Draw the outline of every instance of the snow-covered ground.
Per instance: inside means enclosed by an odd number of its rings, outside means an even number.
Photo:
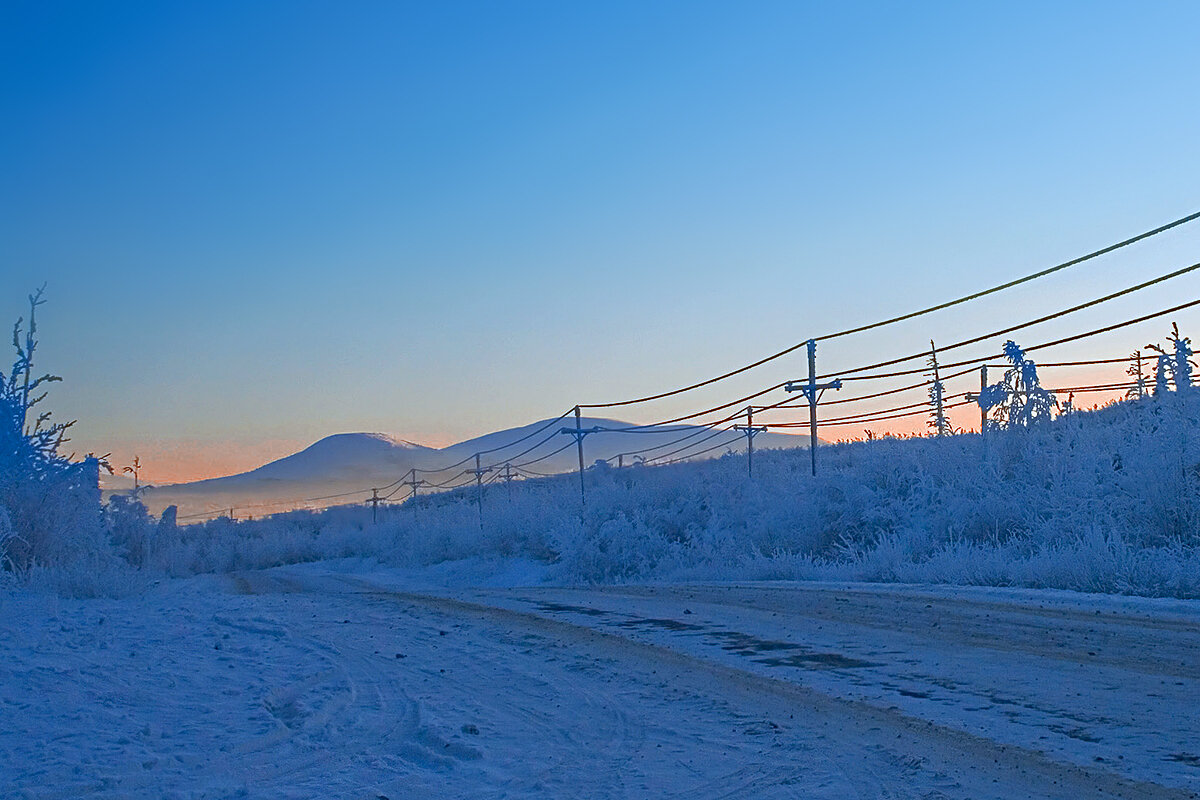
[[[785,583],[564,588],[538,585],[540,566],[514,560],[506,564],[467,562],[405,572],[346,561],[169,581],[125,599],[73,600],[25,591],[0,594],[0,795],[4,797],[423,797],[1183,798],[1200,796],[1200,601],[1121,598],[1050,591]]]

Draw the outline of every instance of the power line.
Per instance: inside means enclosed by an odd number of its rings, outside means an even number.
[[[1114,293],[1020,324],[938,348],[942,352],[959,348],[1029,327],[1091,307],[1146,288],[1196,270],[1200,268],[1199,262]],[[863,380],[878,379],[924,373],[924,368],[864,376],[855,374],[928,356],[928,350],[914,354],[820,376],[821,381],[835,376],[843,380]],[[746,403],[785,386],[790,382],[786,381],[741,398],[700,411],[653,423],[612,430],[622,432],[632,431],[677,423]],[[1004,357],[1002,353],[944,365],[947,370]],[[1126,323],[1131,324],[1189,307],[1185,304]],[[1096,332],[1103,332],[1123,326],[1119,325],[1101,329]],[[1025,348],[1027,352],[1035,348]]]
[[[729,445],[742,437],[740,433],[731,439],[713,446],[704,450],[657,464],[659,466],[665,466],[701,456],[713,451]]]
[[[535,459],[519,464],[514,464],[513,467],[523,468],[529,465],[538,463],[546,460],[562,452],[575,444],[572,440],[565,443],[565,444],[549,453],[543,455]]]
[[[886,410],[874,413],[877,415],[860,415],[852,417],[834,418],[820,421],[822,425],[831,426],[840,426],[866,424],[910,417],[928,413],[930,409],[926,403],[926,407],[904,413],[886,414]],[[1133,387],[1133,383],[1114,384],[1079,387],[1070,387],[1046,390],[1054,394],[1095,392],[1100,391],[1119,391],[1128,389]],[[976,404],[976,400],[967,400],[945,406],[946,409],[965,407]],[[770,427],[793,427],[806,425],[809,423],[780,423]],[[963,396],[969,393],[962,393],[953,397]]]
[[[940,348],[943,352],[1034,325],[1084,309],[1139,290],[1200,268],[1200,262],[1098,299],[1022,324]],[[1146,321],[1200,305],[1200,300],[1192,300],[1175,306],[1081,333],[1038,344],[1024,349],[1029,352],[1072,342]],[[745,403],[784,386],[786,382],[759,391],[745,397],[673,419],[645,425],[602,429],[609,432],[627,433],[646,432],[664,432],[648,430],[698,417]],[[236,506],[233,510],[240,509],[300,504],[360,495],[397,486],[403,479],[399,479],[375,490],[363,489],[302,499]],[[915,411],[910,413],[891,416],[873,416],[884,412],[871,412],[830,420],[823,423],[832,425],[859,424],[914,415],[925,411]],[[479,455],[505,450],[548,430],[573,412],[569,411],[517,439],[500,446],[480,451]],[[621,455],[634,455],[659,449],[691,438],[732,419],[740,414],[740,410],[716,422],[696,426],[696,430],[673,442],[662,444],[639,451],[632,451]],[[920,383],[855,398],[848,398],[829,402],[834,403],[853,402],[897,393],[929,385],[928,380]],[[1114,358],[1050,363],[1041,366],[1082,366],[1124,362],[1127,358]],[[879,373],[872,375],[847,375],[844,380],[867,380],[921,373],[923,368],[890,373]],[[923,352],[914,355],[849,370],[841,374],[862,372],[927,355]],[[979,364],[1003,356],[994,354],[981,358],[976,358],[945,365],[947,369]],[[540,457],[516,466],[520,468],[546,460],[570,446],[570,441],[566,445]],[[557,434],[552,434],[511,458],[514,460],[530,453],[550,441]],[[444,472],[475,458],[476,453],[452,465],[435,470],[423,469],[414,471],[429,473]],[[202,518],[222,514],[224,509],[176,517],[181,520]],[[429,485],[433,488],[459,488],[451,485],[466,472],[461,472],[442,483]],[[796,398],[788,398],[774,404],[758,407],[762,411],[785,407]],[[1074,391],[1102,391],[1107,389],[1080,387]],[[677,450],[652,459],[656,461],[683,451]],[[946,376],[946,381],[974,370],[966,371]],[[711,439],[712,435],[683,449],[688,449]],[[771,427],[790,427],[790,423],[780,423]],[[844,422],[834,420],[854,420]],[[1113,389],[1123,388],[1114,385]]]
[[[418,472],[429,473],[443,472],[465,464],[474,459],[476,455],[485,455],[507,449],[523,442],[549,429],[575,411],[573,407],[559,416],[546,422],[539,428],[515,440],[504,445],[478,451],[455,463],[439,469],[417,469]],[[511,458],[519,458],[523,453]],[[530,449],[536,449],[540,444]],[[526,449],[525,454],[531,451]]]
[[[726,429],[721,428],[715,430],[707,436],[686,446],[670,452],[666,453],[649,460],[656,461],[668,458],[673,455],[690,449],[708,441],[723,433],[730,432]],[[742,435],[738,433],[735,439],[740,439]]]
[[[1085,262],[1149,238],[1200,218],[1200,212],[1196,212],[1169,223],[1076,258],[1002,284],[913,312],[872,323],[838,331],[818,337],[812,337],[817,341],[824,341],[867,331],[905,321],[955,306],[1017,286]],[[806,346],[807,339],[785,349],[747,365],[706,380],[672,390],[629,400],[605,403],[581,404],[581,408],[610,408],[638,404],[673,396],[719,382],[780,358]]]
[[[985,334],[959,341],[947,346],[939,347],[939,351],[953,350],[1050,321],[1118,298],[1200,269],[1200,263],[1196,263],[1141,283],[1042,317]],[[851,375],[897,364],[928,356],[928,350],[921,352],[868,365],[832,373],[827,377]]]

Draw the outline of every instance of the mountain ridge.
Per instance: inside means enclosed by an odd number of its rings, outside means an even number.
[[[483,466],[497,466],[509,461],[527,463],[539,473],[567,472],[578,468],[578,456],[570,438],[555,435],[555,428],[574,428],[574,417],[544,419],[514,428],[488,433],[440,448],[429,447],[384,433],[354,432],[331,434],[296,452],[244,472],[201,480],[146,488],[141,497],[154,514],[169,505],[177,505],[182,516],[250,504],[303,507],[302,497],[354,492],[369,496],[371,486],[393,488],[414,468],[432,483],[452,483],[457,472],[483,450]],[[648,449],[647,458],[704,457],[712,457],[727,451],[744,452],[745,439],[733,433],[705,441],[708,430],[699,425],[639,426],[617,420],[585,417],[580,420],[581,428],[599,427],[606,430],[585,440],[585,463],[617,458],[618,454]],[[759,434],[756,449],[807,447],[807,437],[769,433]],[[697,435],[672,446],[675,441],[690,434]]]

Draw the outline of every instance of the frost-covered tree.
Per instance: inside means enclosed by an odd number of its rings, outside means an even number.
[[[1156,363],[1154,396],[1162,395],[1170,391],[1169,377],[1170,369],[1170,364],[1168,356],[1160,353],[1157,357]]]
[[[930,375],[932,382],[929,389],[929,397],[932,408],[931,417],[927,424],[936,436],[950,435],[953,431],[944,411],[944,386],[940,378],[936,347],[931,339],[931,353],[927,363],[931,370]]]
[[[1134,385],[1126,392],[1126,399],[1140,399],[1148,395],[1148,382],[1143,370],[1143,360],[1142,351],[1138,350],[1130,355],[1130,364],[1125,373],[1134,379]]]
[[[47,374],[34,377],[34,355],[38,345],[36,337],[36,309],[43,304],[44,285],[28,297],[30,308],[28,328],[22,331],[23,319],[19,318],[14,326],[12,340],[16,353],[16,358],[8,375],[0,371],[0,455],[0,463],[7,472],[46,476],[62,469],[69,461],[58,454],[59,447],[66,441],[65,433],[75,422],[50,423],[51,412],[35,413],[35,409],[46,397],[45,385],[62,379],[58,376]]]
[[[1010,429],[1026,427],[1038,422],[1049,420],[1058,404],[1053,394],[1040,385],[1035,363],[1027,358],[1024,351],[1010,339],[1004,346],[1004,354],[1011,364],[1002,381],[987,387],[981,392],[978,401],[985,411],[998,407],[999,411],[995,423],[999,427]]]
[[[104,549],[98,482],[99,459],[90,458],[78,464],[58,453],[73,422],[51,422],[51,412],[38,409],[46,397],[45,386],[61,379],[51,374],[38,375],[34,370],[37,347],[37,310],[43,303],[44,286],[28,297],[30,311],[27,328],[21,318],[14,324],[12,342],[17,354],[9,373],[0,372],[0,510],[8,521],[0,546],[0,566],[12,570],[21,570],[35,563],[63,563],[84,554],[92,555]]]
[[[1190,338],[1181,336],[1177,324],[1173,322],[1171,334],[1167,337],[1167,347],[1151,344],[1146,346],[1159,354],[1158,365],[1160,372],[1166,372],[1177,391],[1192,387],[1192,374],[1197,365],[1190,359],[1194,355],[1191,345]]]

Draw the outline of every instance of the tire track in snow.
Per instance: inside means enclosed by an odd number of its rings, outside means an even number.
[[[820,717],[848,752],[855,752],[852,763],[863,757],[863,748],[873,748],[895,763],[933,765],[932,770],[972,784],[965,797],[1014,796],[1013,785],[1040,797],[1187,798],[1195,796],[1190,791],[1131,779],[1110,772],[1057,761],[1031,749],[998,743],[984,737],[909,716],[894,708],[883,708],[864,702],[831,697],[787,681],[757,675],[671,648],[633,639],[614,628],[597,630],[594,614],[584,623],[491,604],[502,592],[478,593],[483,599],[466,599],[382,590],[383,594],[411,603],[510,625],[521,625],[572,642],[574,646],[607,653],[619,653],[621,658],[669,665],[683,675],[716,681],[723,696],[758,705],[785,702],[800,709],[807,717]],[[872,791],[884,793],[866,796],[886,796],[891,780],[879,778]],[[857,763],[846,767],[845,774],[859,774]],[[996,793],[988,789],[992,780],[1005,789]],[[950,786],[936,791],[962,791]]]
[[[746,659],[721,656],[712,640],[733,630],[774,631],[757,636],[780,636],[802,651],[829,650],[847,657],[881,662],[858,669],[813,670],[809,664],[795,663],[801,670],[763,670],[755,665],[767,661],[746,650],[733,652],[754,662],[745,668],[807,685],[832,696],[860,700],[996,740],[998,746],[1017,746],[1049,753],[1051,758],[1091,769],[1094,764],[1128,778],[1200,792],[1200,772],[1189,762],[1200,721],[1179,709],[1193,707],[1197,682],[1162,675],[1159,653],[1137,641],[1141,629],[1131,622],[1122,629],[1133,642],[1119,642],[1106,631],[1106,644],[1120,658],[1068,660],[1050,642],[1040,658],[1028,658],[1029,646],[1007,651],[1002,641],[983,649],[942,635],[923,637],[904,619],[902,612],[916,601],[925,609],[929,596],[906,597],[890,615],[865,614],[859,625],[853,598],[845,599],[840,588],[794,587],[795,598],[788,598],[788,587],[747,586],[681,586],[562,589],[486,590],[469,594],[487,603],[555,611],[557,616],[577,614],[576,623],[609,629],[630,627],[627,620],[674,616],[689,629],[675,636],[642,634],[637,637],[735,665]],[[1055,615],[1037,626],[1029,608],[1019,609],[1030,628],[1022,635],[1033,642],[1045,626],[1062,626],[1064,615]],[[838,609],[838,618],[810,617],[806,595],[824,592],[823,604]],[[938,598],[945,614],[969,615],[979,610],[946,597]],[[1193,631],[1183,627],[1168,651],[1184,650]],[[1073,615],[1085,632],[1095,623],[1093,614],[1082,611]],[[897,596],[896,588],[884,587],[871,595],[875,603]],[[1151,668],[1132,672],[1111,664],[1140,660]],[[884,615],[896,621],[890,630],[880,624]],[[995,602],[983,613],[995,617]]]

